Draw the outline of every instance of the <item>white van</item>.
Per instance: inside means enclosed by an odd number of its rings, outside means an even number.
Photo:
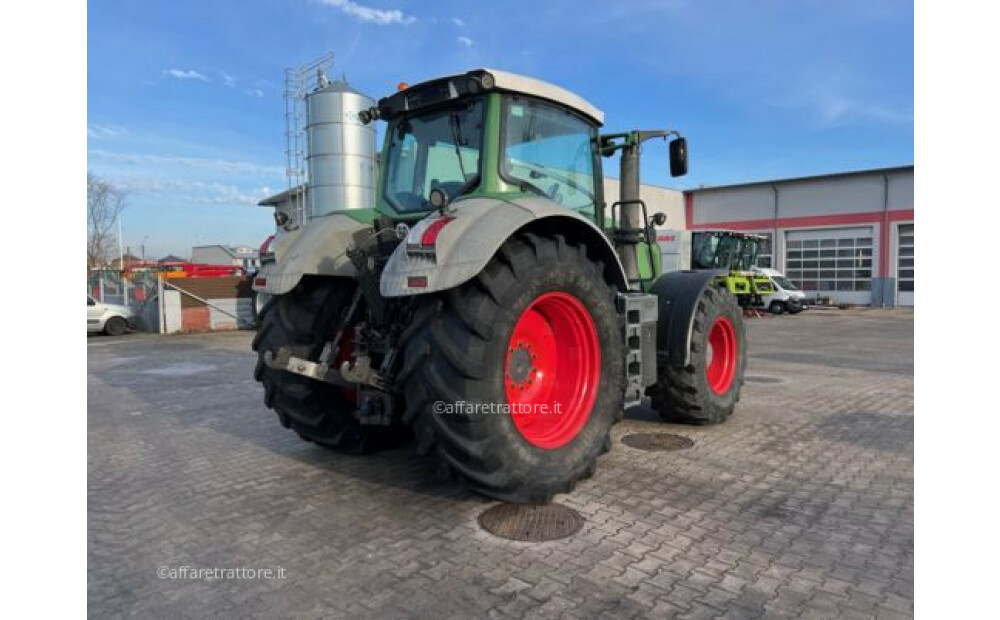
[[[779,271],[767,268],[755,268],[754,272],[770,279],[775,289],[773,293],[762,298],[763,306],[777,316],[787,311],[792,314],[796,314],[804,309],[805,293],[800,290]]]

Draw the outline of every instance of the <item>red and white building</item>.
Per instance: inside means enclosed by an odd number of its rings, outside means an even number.
[[[905,166],[685,190],[685,229],[731,229],[756,233],[767,237],[769,241],[757,264],[779,270],[811,296],[826,296],[837,302],[882,306],[913,306],[914,276],[914,166]]]

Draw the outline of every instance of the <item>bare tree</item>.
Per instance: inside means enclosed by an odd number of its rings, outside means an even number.
[[[88,234],[87,254],[88,268],[103,266],[108,263],[114,247],[118,220],[126,205],[126,195],[123,190],[89,172],[87,178]]]

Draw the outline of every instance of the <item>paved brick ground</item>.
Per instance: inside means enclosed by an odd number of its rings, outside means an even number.
[[[92,617],[389,617],[393,618],[562,617],[911,617],[913,612],[913,433],[912,314],[898,311],[811,312],[799,316],[752,320],[750,377],[735,417],[721,427],[695,428],[661,424],[650,410],[633,409],[615,430],[615,448],[601,459],[597,475],[558,500],[581,511],[587,523],[572,539],[542,544],[514,543],[479,530],[475,517],[493,503],[435,479],[432,464],[405,448],[369,457],[340,456],[297,440],[262,406],[260,388],[248,377],[253,363],[248,333],[171,337],[90,338],[88,380],[88,599]],[[158,568],[283,568],[283,579],[160,579]],[[641,452],[618,442],[624,433],[649,430],[678,433],[694,439],[694,448],[678,452]]]

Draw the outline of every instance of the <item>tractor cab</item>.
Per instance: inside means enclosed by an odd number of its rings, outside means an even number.
[[[598,202],[601,173],[597,151],[597,132],[603,121],[603,113],[583,99],[563,89],[532,78],[491,70],[480,70],[433,80],[412,87],[401,83],[398,92],[379,101],[378,105],[360,114],[362,122],[382,120],[388,123],[382,157],[383,165],[378,198],[378,212],[395,219],[418,219],[441,205],[434,200],[448,202],[486,196],[541,197],[594,218]]]
[[[693,233],[692,246],[692,267],[696,269],[727,269],[731,271],[750,271],[755,265],[759,249],[765,238],[761,236],[733,231],[698,231]]]
[[[774,292],[774,285],[769,279],[753,272],[760,247],[767,240],[762,236],[737,231],[723,230],[710,230],[692,232],[692,242],[691,265],[694,270],[726,270],[717,277],[717,283],[730,291],[745,309],[762,305],[764,297]]]

